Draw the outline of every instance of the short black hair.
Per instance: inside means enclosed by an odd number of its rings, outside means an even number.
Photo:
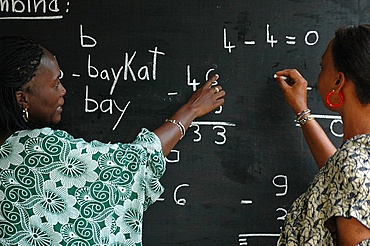
[[[29,129],[33,127],[30,124],[23,120],[22,109],[16,99],[16,91],[20,90],[22,86],[30,81],[35,75],[35,73],[40,63],[42,56],[44,55],[43,48],[38,44],[32,40],[19,37],[0,37],[0,127],[1,131],[10,130],[14,130]]]
[[[356,94],[361,104],[365,105],[370,103],[370,24],[362,24],[357,26],[347,26],[338,28],[335,33],[332,43],[332,54],[334,65],[337,70],[342,72],[350,79],[354,82]]]

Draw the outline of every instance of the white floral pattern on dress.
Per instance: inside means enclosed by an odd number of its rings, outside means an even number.
[[[142,231],[143,213],[149,205],[155,202],[164,190],[159,181],[165,170],[165,160],[162,152],[159,138],[153,133],[145,129],[140,132],[136,140],[131,144],[104,144],[98,141],[86,142],[82,139],[75,139],[65,131],[47,128],[21,131],[15,133],[0,146],[0,245],[8,246],[21,245],[33,246],[54,245],[78,245],[82,246],[99,245],[123,245],[136,246],[142,244]]]
[[[23,160],[19,153],[21,153],[23,149],[23,145],[21,144],[14,145],[10,142],[9,141],[5,141],[0,147],[0,159],[5,160],[0,163],[0,169],[5,169],[9,168],[10,164],[17,165],[21,164]]]

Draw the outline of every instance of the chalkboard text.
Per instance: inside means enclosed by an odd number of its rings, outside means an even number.
[[[87,66],[88,76],[91,78],[98,78],[109,81],[113,78],[113,82],[111,87],[110,94],[111,95],[113,94],[115,87],[121,75],[123,70],[123,80],[126,81],[130,78],[133,82],[139,80],[143,81],[152,79],[154,81],[158,78],[156,77],[157,71],[157,61],[158,55],[165,55],[165,52],[158,51],[158,47],[155,47],[154,50],[149,50],[149,53],[153,54],[151,65],[142,65],[136,72],[131,66],[136,56],[136,52],[135,50],[131,56],[126,52],[125,54],[124,65],[121,65],[117,71],[111,66],[110,71],[107,69],[103,69],[99,70],[96,66],[92,65],[90,53],[88,56]]]
[[[113,128],[114,131],[120,122],[124,114],[130,103],[130,101],[127,102],[126,106],[122,109],[118,106],[116,101],[113,99],[106,99],[100,102],[100,103],[96,100],[89,97],[89,89],[88,85],[86,85],[85,108],[85,112],[88,113],[94,112],[98,110],[99,110],[104,113],[105,113],[109,112],[109,114],[113,114],[113,110],[116,109],[121,113]],[[89,104],[91,105],[92,104],[94,106],[90,107]]]
[[[12,14],[12,16],[0,16],[0,19],[60,19],[64,17],[61,14],[61,10],[59,5],[58,0],[0,0],[0,13]],[[68,11],[69,2],[66,3],[67,7],[65,12],[69,12]]]

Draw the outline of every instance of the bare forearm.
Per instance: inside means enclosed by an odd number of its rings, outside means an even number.
[[[335,153],[336,149],[335,147],[326,134],[322,128],[316,120],[312,120],[303,125],[302,126],[302,130],[306,141],[315,160],[317,165],[320,169],[324,166],[329,157]]]
[[[171,150],[185,134],[186,131],[192,122],[195,118],[200,117],[210,112],[216,108],[224,104],[224,100],[225,92],[220,85],[212,86],[212,84],[218,79],[218,75],[213,75],[209,80],[190,97],[189,101],[177,110],[175,114],[170,117],[169,120],[155,130],[154,132],[159,138],[161,140],[163,152],[166,157],[169,154]]]
[[[297,116],[297,120],[300,122],[303,132],[306,141],[317,164],[320,169],[323,167],[330,156],[335,153],[336,149],[321,127],[316,120],[312,119],[311,120],[310,111],[307,106],[307,82],[297,70],[293,69],[288,69],[276,72],[277,76],[285,76],[289,78],[289,83],[280,77],[276,78],[284,94],[286,100],[289,105]]]
[[[180,128],[175,124],[168,121],[162,125],[155,130],[154,129],[154,133],[158,136],[161,141],[164,155],[167,156],[170,152],[173,149],[180,139],[182,137]],[[189,105],[185,104],[172,116],[169,119],[182,123],[186,131],[192,122],[196,117],[193,109]]]

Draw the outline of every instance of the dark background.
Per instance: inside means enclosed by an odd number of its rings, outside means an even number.
[[[35,39],[56,55],[64,75],[62,82],[68,91],[61,126],[76,137],[82,137],[88,140],[96,139],[105,142],[131,142],[142,127],[154,130],[190,97],[194,87],[187,85],[188,76],[203,84],[207,70],[212,69],[220,75],[219,83],[228,94],[221,114],[211,113],[196,121],[210,122],[200,126],[198,135],[196,126],[189,128],[186,137],[174,148],[180,152],[180,161],[168,164],[162,183],[167,188],[160,201],[151,206],[144,216],[144,245],[276,245],[284,211],[288,209],[293,200],[305,190],[318,170],[310,153],[299,128],[294,125],[294,115],[285,102],[281,92],[272,75],[277,71],[291,67],[297,68],[309,82],[308,102],[313,114],[322,115],[334,115],[323,107],[317,89],[317,78],[321,56],[338,26],[369,22],[370,6],[366,0],[351,1],[341,0],[200,0],[178,1],[171,0],[153,1],[146,0],[124,1],[120,0],[100,1],[93,0],[59,1],[54,11],[55,1],[46,1],[46,10],[34,10],[34,5],[28,6],[28,1],[19,1],[15,7],[20,13],[13,11],[9,0],[9,9],[0,6],[0,35],[16,35]],[[86,85],[89,89],[89,98],[101,103],[105,99],[101,109],[91,112],[85,112]],[[317,119],[338,147],[342,140],[330,132],[331,119]],[[83,34],[94,38],[98,43],[93,47],[81,47],[81,25]],[[153,54],[148,51],[156,48],[166,54],[157,56],[156,80],[152,77]],[[136,77],[135,82],[129,72],[126,80],[124,76],[125,57],[132,58],[131,67]],[[306,45],[305,38],[309,31],[317,31],[319,39],[315,45]],[[141,67],[148,68],[150,80],[140,80],[137,75]],[[91,65],[99,70],[100,76],[93,78],[89,76],[88,61],[89,55]],[[117,73],[123,67],[112,96],[110,90],[114,80],[112,69]],[[112,129],[121,115],[114,103],[122,109],[130,102],[116,129]],[[334,128],[335,133],[341,133],[341,123],[335,123]],[[287,44],[287,36],[295,37],[296,44]],[[307,43],[314,43],[316,35],[308,35]],[[267,39],[267,29],[269,38],[279,41],[271,46]],[[223,46],[225,42],[235,46],[231,51]],[[105,112],[111,101],[113,113]],[[243,41],[256,41],[255,45],[246,45]],[[82,38],[84,44],[92,44],[88,38]],[[288,188],[285,194],[284,176],[287,180]],[[219,128],[224,123],[236,125]],[[88,108],[93,110],[94,106],[90,101]],[[240,204],[247,199],[251,204]],[[225,138],[220,133],[226,129]],[[168,158],[176,159],[172,153]],[[175,200],[185,205],[177,205]],[[214,143],[226,140],[223,144]]]

